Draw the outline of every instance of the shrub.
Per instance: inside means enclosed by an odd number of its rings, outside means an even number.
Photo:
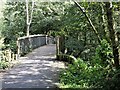
[[[4,69],[9,67],[9,63],[5,61],[0,61],[0,69]]]
[[[112,74],[108,77],[107,78],[103,86],[104,89],[107,90],[120,90],[120,69],[116,70],[110,73]]]
[[[113,59],[113,56],[112,49],[109,44],[104,38],[101,42],[100,46],[99,44],[98,46],[95,53],[96,55],[97,56],[93,57],[93,61],[94,59],[96,64],[96,60],[99,60],[99,64],[102,65],[107,66],[108,65],[112,65],[113,61],[112,63]],[[98,63],[98,62],[97,61],[97,63]]]
[[[73,64],[68,65],[68,68],[61,72],[60,77],[60,82],[63,86],[67,86],[69,88],[73,87],[90,88],[96,88],[105,89],[116,88],[116,87],[119,88],[118,84],[120,81],[120,79],[118,78],[117,78],[120,74],[120,73],[115,74],[116,72],[117,71],[113,68],[112,63],[113,58],[112,51],[110,46],[106,40],[102,40],[101,45],[100,44],[96,50],[95,54],[96,55],[92,57],[91,61],[84,61],[81,59],[80,58],[73,62]],[[114,76],[115,75],[117,76]],[[106,87],[107,85],[107,88]]]
[[[62,72],[60,76],[60,81],[63,85],[67,86],[65,85],[71,85],[75,87],[75,86],[78,87],[78,86],[82,88],[89,88],[87,87],[92,88],[102,88],[99,82],[103,82],[104,79],[105,81],[105,77],[104,77],[107,71],[107,70],[103,68],[103,67],[98,64],[97,64],[94,66],[89,66],[89,63],[84,61],[80,59],[78,59],[78,60],[74,62],[75,63],[69,65],[67,69],[63,71]]]

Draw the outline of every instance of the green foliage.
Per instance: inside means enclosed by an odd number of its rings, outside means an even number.
[[[1,38],[0,36],[0,48],[1,50],[4,46],[4,38]]]
[[[67,48],[67,54],[72,55],[76,57],[79,57],[85,60],[86,58],[86,60],[90,60],[90,59],[95,53],[95,49],[98,44],[98,42],[96,36],[93,31],[88,22],[84,14],[72,3],[63,11],[65,11],[62,17],[61,18],[61,24],[62,22],[60,29],[62,34],[63,33],[65,36],[65,48]],[[86,11],[89,17],[93,23],[97,30],[100,35],[101,38],[103,38],[105,37],[104,33],[104,29],[102,17],[102,13],[100,3],[93,3],[81,2],[80,5],[85,8]]]
[[[112,60],[114,58],[110,56],[112,56],[112,52],[110,46],[107,42],[106,40],[102,40],[101,45],[98,46],[98,48],[96,48],[96,52],[95,56],[90,60],[92,61],[84,61],[80,59],[76,60],[74,63],[69,65],[68,68],[61,72],[60,79],[60,83],[64,86],[62,87],[66,86],[70,86],[68,88],[77,86],[75,87],[88,88],[105,88],[105,86],[109,87],[109,84],[107,84],[108,80],[108,78],[110,78],[114,76],[116,74],[114,73],[115,69],[110,67],[112,66],[111,63]],[[111,84],[111,88],[113,83],[114,86],[113,87],[117,86],[115,85],[117,84],[113,82],[117,79],[115,78],[116,79],[112,79]],[[119,80],[118,81],[119,83]]]
[[[3,53],[2,49],[4,46],[4,38],[0,37],[0,62],[3,58]]]
[[[4,69],[9,67],[9,63],[3,60],[1,61],[0,62],[0,69]]]
[[[68,50],[67,53],[68,54],[72,55],[76,57],[79,57],[81,53],[84,49],[84,41],[80,40],[76,40],[78,39],[72,37],[68,37],[68,39],[66,41],[65,46],[67,49]]]
[[[25,8],[24,5],[25,5],[24,3],[16,2],[8,2],[8,4],[7,2],[3,11],[3,17],[4,15],[3,19],[3,23],[5,27],[3,31],[2,29],[2,36],[6,37],[5,38],[4,42],[5,46],[4,50],[5,49],[10,48],[15,54],[16,52],[16,46],[17,48],[16,43],[16,41],[18,37],[25,35],[26,21],[25,10],[24,12]]]
[[[75,57],[79,57],[82,59],[79,59],[72,64],[68,66],[66,70],[62,72],[60,82],[64,85],[71,88],[72,87],[90,88],[94,87],[95,89],[97,87],[101,88],[107,86],[107,89],[118,87],[119,80],[118,75],[119,77],[119,71],[114,70],[113,65],[113,57],[112,50],[110,46],[106,40],[102,40],[101,44],[97,47],[98,43],[96,37],[84,15],[74,4],[75,3],[64,2],[66,3],[57,2],[51,3],[53,2],[45,2],[41,3],[40,1],[36,1],[33,13],[33,19],[30,28],[30,34],[46,34],[55,36],[59,35],[60,36],[65,36],[65,48],[67,51],[66,55],[62,55],[59,57],[67,60],[68,58],[68,62],[72,62],[70,61],[74,59],[69,57],[69,55],[73,55]],[[4,12],[4,20],[2,19],[1,18],[0,22],[0,35],[4,36],[2,40],[0,36],[0,50],[1,48],[2,47],[4,49],[9,48],[16,53],[16,41],[18,37],[26,35],[26,10],[25,3],[21,2],[8,2],[10,3],[6,3],[6,6],[3,12]],[[106,17],[104,17],[105,13],[102,9],[102,6],[104,9],[104,3],[88,2],[80,2],[81,6],[85,9],[87,14],[91,20],[93,24],[97,30],[99,35],[100,35],[101,39],[104,39],[106,35],[105,34],[109,32],[108,31],[105,27],[106,27]],[[113,17],[115,17],[115,21],[116,29],[118,32],[120,27],[119,24],[119,3],[117,4],[114,3],[115,8],[115,12]],[[0,64],[0,68],[6,68],[7,66],[7,62],[1,60]],[[29,7],[31,7],[31,3],[29,3]],[[2,45],[6,44],[4,48],[2,46]],[[1,53],[1,49],[0,51],[0,55]]]
[[[74,86],[74,85],[78,86],[77,85],[81,87],[82,88],[101,88],[100,83],[101,81],[102,83],[105,79],[105,77],[104,77],[107,71],[107,70],[103,68],[105,67],[100,66],[102,65],[97,64],[94,66],[90,66],[89,63],[84,61],[80,59],[79,59],[75,62],[74,63],[74,64],[69,65],[67,69],[63,71],[60,77],[61,78],[60,81],[62,84],[66,86],[66,85],[70,85]]]
[[[120,84],[119,86],[120,82],[120,69],[116,70],[115,70],[110,73],[109,72],[109,77],[107,77],[104,84],[103,83],[103,88],[106,90],[119,90],[120,88]]]
[[[60,18],[64,12],[64,10],[65,4],[60,2],[42,2],[42,3],[39,1],[37,1],[35,9],[33,15],[33,20],[31,28],[31,34],[36,34],[41,33],[48,34],[52,32],[50,31],[58,31],[60,30],[59,26],[60,28],[60,20],[61,20]]]
[[[81,59],[77,60],[77,62],[74,62],[73,66],[71,63],[65,71],[64,70],[61,76],[61,78],[60,82],[64,82],[62,83],[66,85],[67,84],[72,84],[70,85],[75,84],[82,84],[84,82],[81,81],[79,77],[81,77],[83,75],[82,70],[86,70],[87,66]],[[80,65],[80,63],[81,63],[81,64]],[[81,82],[82,82],[82,83],[81,83]]]
[[[104,39],[100,42],[102,43],[99,45],[98,46],[96,49],[96,53],[94,57],[93,58],[93,63],[95,63],[96,62],[100,64],[105,66],[110,65],[114,64],[113,63],[113,55],[112,50],[108,42]],[[97,62],[97,61],[98,61],[99,62]]]
[[[27,35],[26,34],[26,27],[27,29],[26,22],[26,9],[25,2],[7,2],[5,6],[5,9],[3,11],[3,16],[4,14],[3,21],[5,28],[6,29],[2,30],[2,34],[5,38],[5,40],[4,42],[6,46],[6,48],[10,48],[15,54],[16,52],[16,47],[17,49],[16,42],[17,38],[23,36]],[[52,32],[50,31],[55,31],[59,30],[60,25],[59,27],[60,18],[63,13],[63,12],[65,5],[66,4],[60,3],[43,2],[41,3],[40,1],[36,1],[36,2],[33,12],[33,17],[32,22],[30,26],[30,34],[49,34]],[[32,8],[31,7],[31,3],[29,3],[29,8]],[[32,9],[30,9],[28,9],[30,10]]]

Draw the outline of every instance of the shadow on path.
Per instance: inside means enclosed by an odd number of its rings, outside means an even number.
[[[15,66],[11,69],[9,71],[8,70],[4,76],[3,74],[2,83],[2,88],[54,88],[57,86],[58,82],[58,77],[59,73],[62,68],[65,68],[65,66],[63,62],[57,61],[55,59],[55,54],[56,48],[55,50],[55,45],[47,45],[36,49],[32,52],[28,54],[24,57],[20,57],[19,62],[20,60],[20,64],[16,66]],[[15,89],[11,89],[13,90]]]

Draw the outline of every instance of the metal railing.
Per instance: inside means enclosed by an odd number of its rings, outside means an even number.
[[[18,49],[17,52],[18,50],[17,54],[20,55],[18,56],[23,55],[33,50],[34,49],[47,44],[47,35],[29,35],[31,36],[26,36],[18,38],[17,43]]]
[[[17,51],[18,56],[24,55],[29,52],[36,48],[37,48],[44,45],[51,44],[55,44],[54,38],[51,36],[49,36],[41,34],[42,35],[34,35],[26,36],[18,38],[17,42],[18,50],[17,49],[18,53]]]

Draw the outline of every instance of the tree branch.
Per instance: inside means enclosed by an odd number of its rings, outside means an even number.
[[[77,4],[79,3],[74,0],[75,5],[80,9],[87,19],[89,23],[92,28],[98,39],[98,42],[101,43],[101,39],[95,27],[90,19],[86,13],[86,12],[84,8],[79,5],[81,4]]]

